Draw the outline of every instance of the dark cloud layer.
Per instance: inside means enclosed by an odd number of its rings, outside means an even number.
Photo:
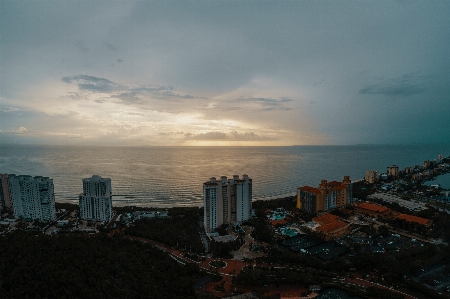
[[[409,86],[390,85],[386,86],[372,86],[366,87],[360,90],[359,92],[360,94],[375,95],[381,95],[397,97],[396,96],[406,97],[416,95],[424,92],[424,89],[416,87],[417,86]]]
[[[408,97],[420,94],[426,91],[425,88],[418,86],[421,82],[420,78],[415,78],[414,76],[406,75],[402,76],[402,77],[386,81],[373,85],[369,85],[359,90],[359,93],[365,95],[379,95],[391,97]]]
[[[132,104],[142,103],[144,98],[148,98],[160,100],[169,100],[176,101],[181,100],[201,98],[206,99],[203,97],[197,97],[192,95],[173,92],[176,89],[172,86],[129,86],[122,84],[118,84],[107,79],[86,75],[77,75],[73,76],[66,76],[60,79],[67,84],[75,84],[81,92],[70,92],[67,97],[77,100],[87,98],[82,92],[88,92],[106,94],[110,94],[109,98],[120,99],[119,103]],[[95,102],[100,103],[106,102],[105,101],[96,99]]]
[[[92,76],[84,75],[78,75],[74,76],[66,76],[61,79],[63,82],[71,84],[74,83],[77,85],[80,90],[87,91],[98,92],[109,93],[120,89],[119,85],[109,80]]]

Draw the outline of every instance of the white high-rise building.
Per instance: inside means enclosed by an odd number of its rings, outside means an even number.
[[[54,189],[53,180],[47,177],[21,175],[17,176],[12,174],[6,176],[2,175],[2,205],[4,204],[7,210],[8,209],[12,208],[15,218],[37,220],[44,222],[52,221],[56,219],[55,206]]]
[[[79,196],[80,216],[81,219],[106,222],[110,220],[112,216],[112,202],[111,179],[107,178],[103,178],[97,175],[93,175],[92,177],[83,179],[83,193]]]
[[[244,174],[241,180],[238,175],[234,175],[232,179],[228,179],[223,175],[219,181],[214,176],[208,181],[203,184],[204,214],[204,225],[205,229],[208,233],[219,227],[225,223],[239,222],[240,223],[251,218],[252,208],[252,181],[248,176]]]

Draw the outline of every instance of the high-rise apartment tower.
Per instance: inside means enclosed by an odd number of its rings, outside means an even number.
[[[2,209],[12,211],[15,218],[19,218],[33,220],[38,220],[44,222],[56,220],[54,190],[53,180],[47,177],[37,176],[34,177],[26,175],[3,174],[1,177],[0,198]]]
[[[378,176],[378,172],[377,171],[369,170],[367,172],[366,170],[365,181],[368,183],[373,184],[377,182],[379,178]]]
[[[81,219],[106,222],[110,220],[112,216],[112,202],[111,179],[107,178],[103,178],[97,175],[93,175],[92,177],[83,179],[83,193],[79,195],[80,217]]]
[[[326,211],[334,208],[343,206],[352,202],[352,192],[353,190],[350,178],[349,176],[345,176],[342,182],[322,180],[318,188],[308,186],[304,186],[297,189],[297,208],[302,209],[310,213],[314,213],[320,211]]]
[[[230,224],[234,222],[242,223],[242,222],[251,218],[252,210],[252,180],[248,176],[244,174],[241,180],[238,175],[234,175],[232,179],[228,179],[223,175],[219,181],[214,176],[208,181],[203,184],[204,218],[204,225],[205,229],[208,233],[219,227],[223,224]]]

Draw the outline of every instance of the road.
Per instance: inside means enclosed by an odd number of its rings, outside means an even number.
[[[209,242],[207,238],[206,233],[202,222],[200,219],[199,224],[199,233],[201,237],[203,243],[205,247],[205,252],[209,253],[210,252],[209,247]]]
[[[204,257],[204,261],[195,261],[183,256],[183,253],[161,243],[143,238],[131,236],[124,236],[130,239],[137,240],[146,243],[152,243],[155,247],[168,253],[173,259],[182,264],[189,263],[195,263],[206,272],[214,274],[218,274],[222,275],[225,288],[227,292],[223,293],[215,291],[213,287],[221,283],[212,282],[205,286],[205,290],[206,290],[215,295],[220,297],[231,294],[232,290],[232,277],[239,274],[246,265],[250,265],[254,267],[281,268],[292,270],[302,270],[301,266],[294,267],[284,266],[279,264],[251,263],[249,264],[239,260],[235,260]],[[386,286],[366,280],[358,278],[352,278],[347,276],[340,282],[344,284],[350,284],[365,288],[373,286],[376,287],[404,295],[406,299],[417,299],[417,298],[402,292]],[[210,265],[211,261],[221,261],[226,263],[226,266],[222,268],[215,268]]]

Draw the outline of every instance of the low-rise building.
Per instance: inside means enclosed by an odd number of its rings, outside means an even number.
[[[133,216],[134,220],[146,219],[161,218],[167,218],[168,216],[168,211],[135,211],[134,213],[133,211]]]
[[[340,220],[337,220],[321,226],[316,229],[317,232],[321,233],[325,236],[325,240],[327,241],[331,239],[339,238],[343,236],[347,233],[349,225],[349,224]]]
[[[327,213],[325,214],[320,215],[317,217],[312,218],[312,221],[320,225],[324,225],[335,221],[339,219],[339,216],[333,214]]]
[[[389,215],[390,211],[388,208],[381,205],[370,203],[359,203],[355,205],[355,212],[366,215],[369,215],[373,217],[385,217]]]
[[[396,218],[405,220],[408,222],[412,222],[417,223],[421,225],[423,225],[427,227],[430,227],[432,223],[432,220],[412,215],[406,214],[401,214],[396,217]]]
[[[68,220],[58,220],[57,223],[58,227],[68,227],[70,223],[70,221]]]
[[[427,209],[425,203],[407,200],[405,200],[397,196],[391,194],[383,193],[375,193],[369,196],[366,198],[371,199],[380,199],[384,201],[384,202],[395,203],[412,211],[418,211],[422,210]]]

